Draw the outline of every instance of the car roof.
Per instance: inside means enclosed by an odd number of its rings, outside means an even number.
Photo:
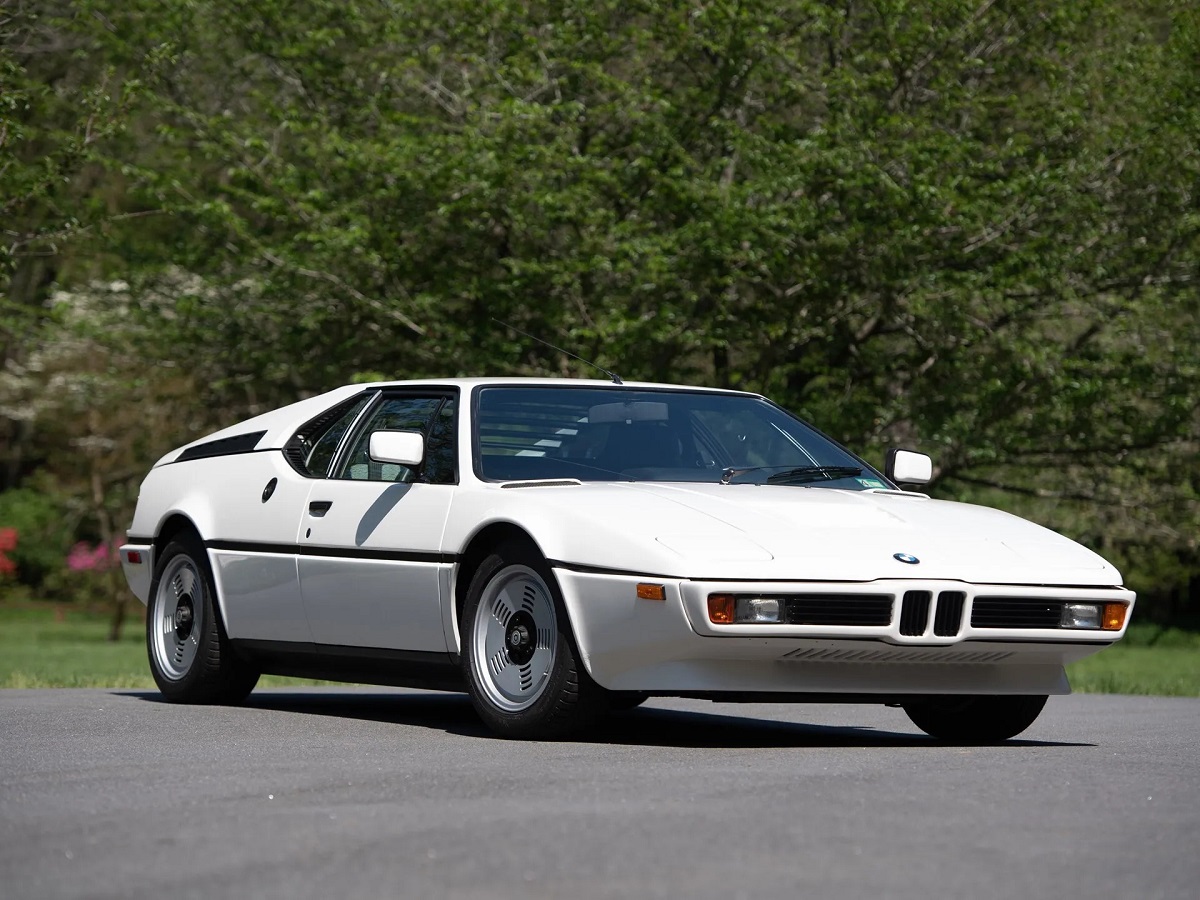
[[[455,377],[371,382],[344,385],[331,390],[264,413],[204,436],[163,456],[155,466],[174,461],[184,452],[197,445],[260,431],[264,433],[256,444],[256,449],[280,449],[300,426],[330,408],[364,391],[398,388],[456,388],[465,393],[477,387],[492,386],[619,389],[645,389],[716,392],[747,396],[756,396],[746,392],[727,389],[649,382],[623,382],[620,386],[607,379],[542,378],[529,377]]]
[[[499,386],[503,385],[561,387],[622,387],[626,388],[712,391],[735,394],[747,394],[743,391],[695,385],[633,381],[623,381],[618,385],[609,379],[586,379],[555,377],[514,377],[491,376],[487,377],[462,377],[385,381],[356,385],[361,388],[371,387],[376,388],[425,386],[454,386],[465,389],[480,386]]]

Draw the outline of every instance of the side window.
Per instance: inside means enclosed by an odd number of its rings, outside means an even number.
[[[432,422],[426,438],[425,459],[423,470],[424,480],[430,483],[443,484],[452,484],[457,482],[456,457],[455,398],[446,398],[442,404]]]
[[[378,431],[392,430],[415,431],[427,434],[431,422],[443,401],[443,397],[422,397],[405,396],[384,399],[369,416],[366,426],[355,437],[345,460],[335,477],[345,479],[396,482],[412,482],[416,473],[407,467],[398,464],[377,462],[369,458],[369,442],[371,434]],[[427,445],[426,454],[430,451]]]
[[[364,394],[342,403],[305,424],[290,440],[284,450],[286,458],[301,474],[311,477],[324,477],[343,437],[371,398],[372,394]]]

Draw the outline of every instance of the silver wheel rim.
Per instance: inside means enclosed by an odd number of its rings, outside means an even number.
[[[485,587],[472,624],[472,667],[476,683],[494,706],[507,712],[519,712],[532,706],[544,692],[555,662],[557,637],[557,623],[553,600],[547,585],[538,573],[526,566],[514,565],[501,570]]]
[[[197,655],[200,637],[204,630],[205,588],[197,566],[190,557],[181,555],[172,560],[165,570],[159,582],[154,604],[155,616],[151,645],[159,671],[169,680],[178,681],[188,673]]]

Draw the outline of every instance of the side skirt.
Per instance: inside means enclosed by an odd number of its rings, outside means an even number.
[[[343,682],[465,692],[466,685],[455,657],[446,653],[323,645],[313,643],[232,639],[233,648],[241,657],[265,674]]]

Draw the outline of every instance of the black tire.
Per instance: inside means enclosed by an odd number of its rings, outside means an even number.
[[[634,709],[642,704],[649,698],[649,694],[641,691],[609,691],[608,696],[608,704],[611,711],[616,712],[628,711]]]
[[[995,743],[1007,740],[1023,732],[1037,719],[1049,698],[1045,695],[1016,695],[964,696],[946,695],[911,700],[903,705],[904,711],[917,727],[940,741],[972,744]]]
[[[472,702],[482,721],[497,734],[512,738],[559,738],[581,733],[607,711],[606,692],[592,681],[582,664],[557,582],[544,559],[528,545],[511,542],[497,549],[482,562],[469,585],[460,626],[463,670]]]
[[[207,553],[198,539],[191,535],[178,535],[166,546],[157,561],[151,586],[146,621],[147,650],[152,674],[164,697],[173,702],[203,704],[238,704],[245,700],[258,681],[259,673],[236,656],[219,615],[216,592]]]

